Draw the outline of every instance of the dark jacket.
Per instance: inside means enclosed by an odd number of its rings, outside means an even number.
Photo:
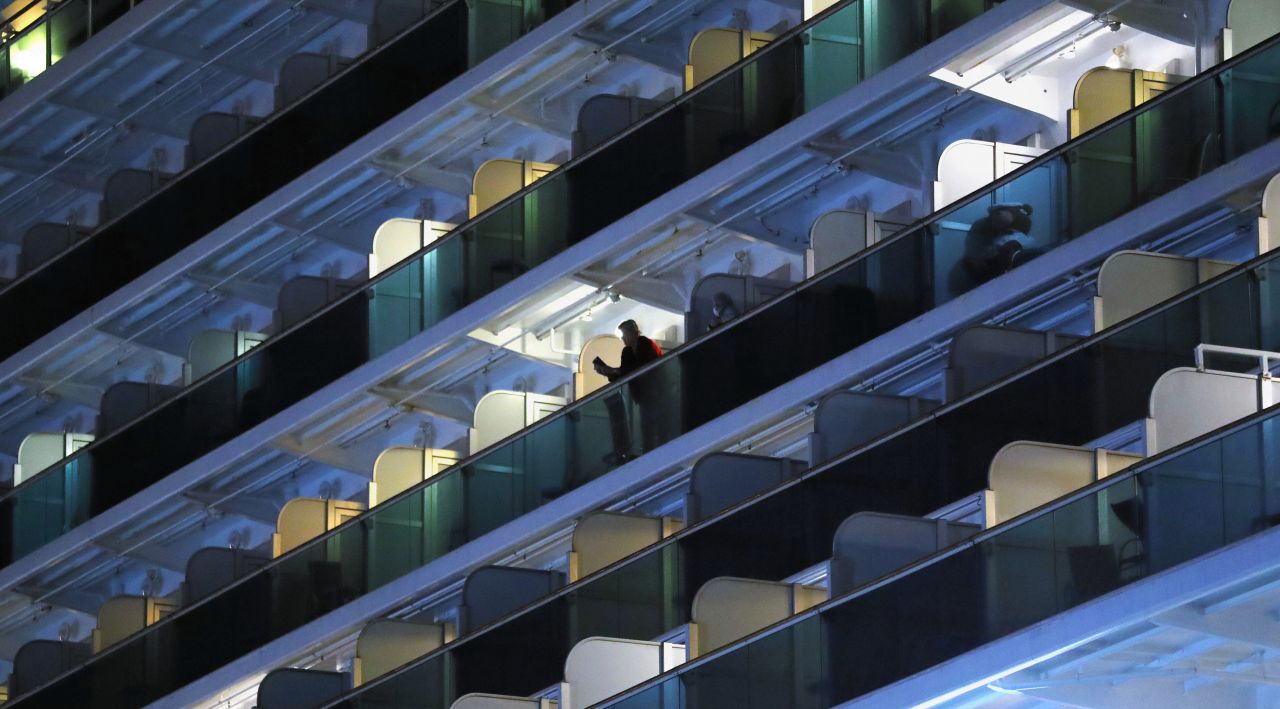
[[[646,337],[640,335],[634,350],[629,347],[624,347],[622,353],[617,375],[607,377],[610,382],[616,381],[662,356],[663,352],[658,344]]]

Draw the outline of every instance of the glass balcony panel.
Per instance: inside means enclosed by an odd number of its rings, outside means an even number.
[[[1280,471],[1274,451],[1280,411],[1268,410],[1241,427],[1152,462],[1009,523],[977,543],[915,568],[885,584],[845,596],[783,626],[670,675],[619,700],[601,705],[633,708],[698,709],[751,705],[757,691],[769,694],[774,705],[803,706],[829,706],[859,697],[1115,590],[1274,526],[1275,493]]]
[[[749,318],[740,319],[617,386],[581,401],[520,435],[375,508],[357,521],[277,562],[267,579],[235,588],[258,588],[272,598],[289,599],[278,584],[314,576],[310,604],[316,613],[371,590],[616,467],[616,442],[627,439],[633,454],[644,453],[974,287],[974,280],[956,287],[950,276],[964,265],[964,244],[998,204],[1014,211],[998,217],[1020,235],[1019,246],[981,252],[984,277],[1034,258],[1038,251],[1079,235],[1070,156],[1088,147],[1091,134],[1005,182],[782,297]],[[420,306],[393,308],[399,322],[421,318],[390,332],[420,332],[434,313],[446,314],[496,288],[513,271],[536,264],[514,262],[582,239],[613,218],[600,211],[569,209],[582,195],[602,195],[608,180],[583,181],[573,164],[558,176],[553,175],[426,250],[372,284],[372,293],[407,270],[426,269],[425,255],[450,247],[463,276],[446,292],[422,276],[390,289],[402,302],[420,280],[423,295]],[[1097,415],[1085,423],[1047,405],[1039,393],[1018,417],[992,410],[981,427],[922,428],[938,438],[935,445],[912,445],[867,467],[862,475],[831,477],[813,489],[814,518],[833,525],[849,513],[826,507],[845,494],[867,494],[883,511],[921,514],[982,488],[986,464],[1008,437],[1049,419],[1068,431],[1089,429],[1101,417],[1115,416],[1118,427],[1143,416],[1142,407],[1129,402],[1127,412],[1108,409],[1101,398],[1089,403]],[[365,289],[276,340],[251,350],[236,366],[261,361],[264,381],[241,423],[257,422],[367,359],[371,342],[384,349],[395,346],[395,335],[376,331],[368,342],[349,336],[351,326],[380,328],[382,320]],[[666,136],[673,117],[712,115],[731,151],[744,126],[775,114],[746,110],[740,72],[776,52],[801,57],[801,45],[780,40],[714,81],[703,90],[578,165],[604,171],[604,156],[644,150],[641,138],[660,128]],[[1136,111],[1097,135],[1107,142],[1118,126],[1135,125],[1146,110],[1174,114],[1236,65],[1229,64]],[[934,456],[939,447],[952,452],[927,467],[909,487],[878,473]],[[610,185],[615,208],[630,184],[639,200],[661,172],[641,172]],[[1160,146],[1184,140],[1187,123],[1151,122],[1160,135],[1132,145]],[[388,548],[419,551],[385,560],[368,532],[393,528],[378,520],[400,520]],[[307,620],[294,603],[272,618],[271,633],[283,633]],[[703,132],[691,131],[700,141],[683,143],[683,155],[695,164],[711,159]],[[315,362],[312,352],[333,346],[337,353],[322,372],[288,363]],[[1238,122],[1267,122],[1271,111],[1260,106],[1233,116]],[[152,421],[185,404],[170,403],[126,430],[145,431]],[[1128,202],[1089,211],[1091,220],[1119,217]],[[1132,146],[1130,185],[1148,154]],[[81,451],[82,458],[103,450],[114,436]],[[1188,359],[1192,342],[1164,357]],[[732,113],[722,103],[736,95],[744,102]],[[1043,391],[1064,388],[1061,380],[1040,382]],[[1274,42],[1243,60],[1279,50]],[[205,613],[191,608],[166,623]],[[757,346],[772,341],[788,343],[787,349]],[[611,434],[586,436],[607,423]],[[160,637],[166,624],[160,623],[146,637]],[[9,505],[24,492],[19,487],[3,503]],[[146,691],[168,692],[164,681]],[[598,207],[606,201],[592,198],[581,203]],[[113,488],[127,476],[112,474]],[[995,431],[989,421],[1008,421]]]
[[[31,25],[7,45],[10,68],[10,90],[13,90],[42,73],[48,68],[48,39],[47,26],[43,23]]]
[[[49,29],[49,64],[57,63],[72,50],[86,41],[92,32],[90,21],[90,0],[69,0],[58,5],[49,12],[46,19]]]
[[[8,324],[10,336],[0,346],[0,356],[9,356],[202,237],[437,88],[468,69],[469,2],[456,0],[433,9],[430,18],[334,77],[319,90],[263,122],[212,159],[187,172],[139,205],[0,291],[0,318]],[[26,54],[26,35],[43,31],[49,24],[43,19],[7,47],[12,88],[38,63]],[[499,28],[485,35],[491,42],[508,44],[532,28],[528,26]],[[127,9],[128,4],[97,0],[92,4],[93,20]],[[536,15],[550,17],[560,0],[549,0]],[[74,290],[65,288],[70,281],[79,284]]]
[[[800,34],[776,42],[592,156],[546,178],[373,281],[369,286],[239,360],[233,368],[216,374],[114,436],[100,440],[80,455],[93,461],[84,477],[110,476],[114,484],[68,518],[65,528],[73,527],[358,366],[390,350],[748,144],[792,120],[803,108],[799,95],[804,73],[822,73],[825,66],[804,66],[805,46]],[[892,278],[881,317],[858,268],[831,278],[804,296],[816,303],[795,302],[746,327],[759,334],[784,330],[819,346],[807,360],[790,359],[790,370],[768,355],[755,362],[714,352],[716,345],[694,354],[687,366],[704,377],[685,377],[679,362],[640,376],[624,392],[592,405],[577,418],[599,431],[610,418],[626,418],[628,433],[593,437],[575,429],[545,446],[564,450],[571,469],[555,471],[556,459],[546,454],[513,462],[524,474],[514,479],[523,487],[509,509],[518,515],[543,493],[531,488],[534,480],[546,490],[565,490],[566,480],[578,485],[607,471],[603,462],[627,438],[634,454],[642,453],[789,379],[799,363],[812,367],[927,307],[906,279]],[[119,243],[94,237],[66,256],[84,265],[84,279],[101,276]],[[872,13],[887,34],[920,13],[911,3],[889,3]],[[136,242],[144,232],[154,241],[167,230],[147,229],[137,213],[125,217],[134,247],[147,251],[174,247]],[[918,260],[920,246],[903,242],[881,259],[885,269]],[[719,400],[713,382],[726,382],[725,362],[737,363],[735,377],[753,384],[734,388],[730,400]],[[428,23],[445,27],[468,22],[464,10],[445,8]],[[143,464],[125,460],[155,440],[184,442],[154,452]],[[30,552],[40,542],[25,531],[23,545],[3,544],[9,561]],[[20,487],[0,502],[0,536],[9,511],[25,493]],[[852,4],[812,25],[846,27]],[[903,36],[884,43],[906,53],[928,38]],[[704,386],[708,396],[679,396],[683,380]],[[478,513],[467,517],[471,529],[493,528]],[[449,45],[432,49],[446,59],[465,48]],[[488,472],[476,474],[475,486],[496,484]],[[190,179],[219,179],[217,167]],[[34,279],[53,277],[55,268],[32,273]],[[179,198],[157,200],[177,211]],[[536,440],[550,441],[551,433],[539,433]],[[500,520],[499,507],[485,513]],[[841,334],[833,339],[819,334],[831,331]],[[207,416],[217,425],[199,425]],[[299,105],[322,100],[316,95]]]
[[[91,32],[98,32],[104,27],[122,16],[135,5],[139,4],[142,0],[89,0],[92,8]]]
[[[770,493],[737,512],[643,552],[492,629],[477,633],[420,661],[434,671],[459,658],[517,658],[540,669],[531,676],[511,681],[484,673],[461,673],[454,678],[457,693],[488,690],[525,695],[555,680],[568,647],[589,636],[655,638],[688,622],[693,593],[714,577],[782,578],[829,558],[832,534],[848,516],[865,510],[919,515],[984,486],[991,457],[1012,439],[1046,440],[1074,444],[1094,439],[1145,416],[1151,388],[1164,371],[1191,363],[1191,351],[1201,341],[1253,348],[1271,339],[1280,322],[1260,317],[1272,299],[1267,276],[1280,262],[1280,253],[1201,292],[1109,333],[981,395],[787,488]],[[898,627],[910,624],[930,645],[911,641],[901,650],[838,644],[826,666],[859,673],[863,687],[885,682],[953,652],[982,643],[1064,607],[1093,598],[1131,580],[1150,566],[1140,538],[1142,516],[1134,514],[1137,486],[1106,487],[1091,502],[1069,505],[991,541],[990,562],[978,557],[955,557],[924,569],[913,587],[928,591],[936,584],[998,572],[1008,578],[928,605],[939,609],[921,614],[919,597],[903,590],[866,601],[875,608],[844,622],[840,632],[891,637]],[[1223,464],[1237,482],[1223,492],[1246,512],[1222,539],[1234,540],[1258,530],[1255,520],[1275,514],[1280,497],[1274,474],[1264,480],[1253,471],[1275,454],[1270,437],[1261,448],[1247,437],[1223,448],[1234,457]],[[706,689],[698,701],[733,703],[741,676],[719,683],[716,669],[642,691],[621,703],[639,707]],[[343,706],[376,707],[390,698],[422,707],[447,707],[452,698],[423,695],[415,690],[418,665],[360,691]],[[956,606],[998,602],[1002,615],[988,617],[952,612]],[[1189,452],[1181,466],[1202,471],[1207,463]],[[530,636],[542,639],[536,651],[519,643]],[[1203,522],[1210,527],[1222,524],[1220,515],[1208,515]],[[614,622],[625,614],[642,621],[633,625]],[[1217,450],[1203,452],[1211,466]]]
[[[94,34],[138,4],[142,0],[64,0],[57,3],[33,2],[8,19],[18,31],[17,36],[5,42],[0,51],[4,58],[0,63],[0,75],[8,78],[0,84],[0,100],[60,60]]]

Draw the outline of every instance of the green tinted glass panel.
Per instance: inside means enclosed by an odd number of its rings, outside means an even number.
[[[215,604],[248,605],[282,608],[252,629],[226,632],[218,648],[203,647],[197,667],[213,667],[416,568],[612,469],[618,463],[610,437],[586,437],[578,427],[623,417],[633,425],[632,453],[642,454],[1063,243],[1082,234],[1069,156],[1087,146],[1093,134],[1054,152],[1009,179],[789,293],[619,384],[573,405],[520,436],[455,467],[285,558],[200,606],[182,611],[130,642],[164,649],[210,618]],[[263,359],[263,389],[243,421],[253,423],[337,374],[368,360],[371,349],[395,347],[400,334],[418,332],[511,279],[549,253],[586,238],[657,191],[665,190],[791,118],[781,107],[798,110],[793,91],[802,81],[743,88],[750,74],[778,76],[804,65],[804,44],[797,34],[781,39],[585,159],[544,180],[433,245],[360,291],[246,355]],[[1203,86],[1210,85],[1218,107],[1231,100],[1224,76],[1265,70],[1274,44],[1242,57],[1141,108],[1104,132],[1137,122],[1149,110],[1172,116],[1202,115],[1179,105],[1203,100]],[[1127,184],[1141,185],[1144,200],[1176,187],[1170,180],[1143,185],[1140,179],[1150,146],[1217,143],[1194,131],[1222,132],[1222,126],[1170,120],[1151,123],[1162,136],[1129,143]],[[85,695],[94,678],[160,697],[178,678],[164,676],[143,691],[115,670],[108,654],[68,677],[44,696],[63,703]],[[378,289],[410,270],[427,267],[427,253],[447,253],[453,287],[446,289],[421,276],[421,306],[407,308],[402,301],[415,289],[413,279],[394,288],[394,317],[381,317]],[[423,536],[417,543],[403,535],[385,542],[370,534],[383,514],[402,521],[418,513]],[[321,342],[332,349],[333,334],[354,329],[326,373],[298,367]],[[972,491],[971,481],[948,479],[939,472],[928,488],[945,503]],[[990,227],[999,209],[1012,210],[1020,234],[1014,249]],[[284,580],[311,579],[310,605],[289,604]],[[139,422],[175,422],[189,397],[179,397]],[[607,179],[619,164],[664,166],[661,171]],[[1128,201],[1089,212],[1089,223],[1121,215],[1136,202]],[[1259,106],[1232,116],[1242,122],[1268,122],[1271,109]],[[677,163],[638,159],[673,150]],[[898,4],[904,23],[918,17],[909,5]],[[155,441],[155,432],[135,423],[134,434]],[[786,342],[786,348],[758,347],[760,342]],[[390,336],[377,330],[384,320],[392,323]]]
[[[830,706],[849,701],[1130,584],[1271,528],[1280,517],[1280,411],[1270,409],[1244,424],[1190,449],[1157,459],[1032,515],[987,532],[977,544],[961,548],[936,561],[915,565],[887,583],[841,597],[777,629],[755,636],[743,646],[712,655],[601,707],[696,709],[754,705],[756,697],[769,696],[772,706]]]

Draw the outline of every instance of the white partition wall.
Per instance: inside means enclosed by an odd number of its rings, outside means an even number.
[[[462,634],[470,633],[515,611],[550,595],[565,585],[565,573],[554,570],[497,565],[487,565],[474,570],[468,574],[463,584],[461,603],[457,608],[458,631]]]
[[[379,454],[374,464],[373,479],[369,484],[369,506],[371,507],[391,498],[457,463],[461,459],[455,451],[444,449],[428,449],[409,447],[392,447]]]
[[[188,134],[188,140],[185,150],[185,168],[189,169],[213,155],[262,122],[263,118],[238,113],[210,112],[202,115],[193,122]]]
[[[1100,268],[1096,281],[1097,294],[1093,301],[1094,331],[1099,332],[1218,275],[1227,272],[1237,264],[1220,260],[1200,259],[1137,251],[1120,251],[1108,257]]]
[[[561,705],[564,709],[584,709],[635,685],[673,668],[685,661],[685,647],[677,644],[615,638],[593,637],[578,642],[569,652],[565,666],[565,682],[562,688]]]
[[[91,659],[92,651],[89,643],[54,640],[31,640],[17,649],[12,658],[12,669],[8,678],[8,690],[15,696],[27,693],[52,680],[66,671],[83,664]],[[9,699],[0,691],[0,702]]]
[[[821,215],[815,220],[810,230],[810,244],[805,253],[806,278],[811,277],[867,248],[877,241],[874,213],[849,210],[835,210]]]
[[[268,335],[254,332],[242,331],[206,330],[194,336],[189,344],[187,362],[184,368],[184,378],[187,385],[200,379],[227,363],[244,354],[267,339]]]
[[[1222,54],[1224,60],[1229,59],[1264,41],[1280,31],[1280,3],[1275,0],[1231,0],[1227,14],[1227,25],[1222,32]]]
[[[326,305],[352,292],[362,285],[362,279],[340,279],[329,276],[297,276],[286,281],[281,287],[277,295],[277,305],[273,320],[276,331],[280,331],[304,320]]]
[[[938,161],[937,180],[934,184],[934,209],[938,210],[988,185],[997,179],[1014,171],[1044,153],[1045,149],[997,142],[963,139],[953,143],[944,150]]]
[[[810,462],[816,464],[824,462],[921,417],[939,405],[937,401],[919,398],[856,392],[841,391],[830,394],[819,403],[814,415],[814,431],[810,436]]]
[[[567,402],[562,397],[503,390],[496,390],[484,395],[477,404],[474,414],[474,424],[470,431],[470,451],[474,453],[496,443],[564,407]]]
[[[1177,368],[1163,374],[1153,387],[1146,429],[1147,454],[1153,455],[1179,445],[1265,408],[1280,400],[1280,381],[1248,374],[1218,371],[1205,371],[1192,368]]]
[[[1264,189],[1261,207],[1261,216],[1259,222],[1259,254],[1267,253],[1280,243],[1280,173],[1269,181]]]
[[[624,344],[618,336],[605,334],[591,338],[584,344],[579,356],[574,379],[574,399],[580,399],[608,384],[607,378],[595,372],[591,362],[598,356],[606,362],[619,362]]]
[[[18,255],[18,275],[29,273],[45,263],[54,259],[72,246],[88,236],[92,230],[74,225],[57,223],[40,223],[32,226],[24,233],[21,242],[21,249]]]
[[[294,709],[323,706],[335,699],[349,688],[349,677],[345,672],[287,667],[279,667],[268,672],[258,685],[256,709]]]
[[[493,159],[482,164],[477,170],[473,179],[473,190],[469,197],[469,218],[474,217],[553,171],[558,166],[553,164],[507,159]]]
[[[606,512],[589,514],[581,519],[574,528],[569,556],[569,580],[573,582],[628,556],[678,531],[682,526],[678,520],[664,517],[654,517]]]
[[[260,551],[226,547],[205,547],[196,551],[188,558],[185,569],[185,577],[181,585],[181,601],[183,605],[190,605],[221,590],[238,579],[261,568],[270,562],[270,558]]]
[[[104,436],[119,429],[178,394],[182,390],[182,386],[147,382],[127,381],[118,381],[106,388],[103,392],[99,405],[95,432],[97,436]]]
[[[77,433],[49,433],[39,432],[27,435],[19,445],[17,462],[14,466],[13,485],[18,485],[92,442],[95,438],[93,434]]]
[[[833,553],[828,576],[830,595],[835,597],[970,537],[980,531],[979,525],[874,512],[862,512],[847,518],[836,531],[833,541]]]
[[[691,659],[707,653],[821,603],[827,599],[827,590],[818,587],[734,577],[718,577],[706,582],[698,591],[693,598],[688,651]]]
[[[351,501],[313,498],[296,498],[287,502],[278,515],[277,530],[273,535],[273,559],[341,524],[347,520],[357,516],[365,510],[365,505]]]
[[[108,177],[103,187],[103,194],[99,209],[98,224],[103,224],[128,211],[174,179],[174,175],[159,172],[158,170],[127,168],[118,171]]]
[[[978,326],[964,329],[953,338],[948,354],[948,364],[944,372],[944,389],[947,401],[953,401],[998,379],[1046,357],[1079,341],[1082,337],[1051,332],[990,326]]]
[[[685,506],[685,520],[690,524],[698,522],[753,496],[778,485],[790,478],[799,474],[807,467],[803,462],[784,458],[724,452],[714,452],[704,456],[695,463],[690,474]]]
[[[740,316],[748,310],[777,296],[794,285],[790,281],[722,273],[715,273],[701,277],[693,286],[685,315],[685,333],[687,338],[695,337]],[[716,314],[717,298],[727,307]]]
[[[840,1],[841,0],[804,0],[803,7],[803,19],[807,21]]]
[[[1043,610],[1051,598],[1083,602],[1117,588],[1126,577],[1146,563],[1148,550],[1141,532],[1141,518],[1132,511],[1131,488],[1123,484],[997,537],[1001,553],[986,556],[987,581],[972,591],[986,596],[985,604],[1001,609],[997,623],[1034,622],[1043,618]],[[1140,461],[1137,455],[1041,443],[1017,442],[1000,451],[991,465],[986,525],[998,524],[1077,490]]]
[[[1004,446],[996,455],[989,467],[989,481],[985,505],[987,528],[997,525],[1139,462],[1142,456],[1129,453],[1027,441],[1017,441]]]
[[[493,694],[473,693],[462,696],[450,705],[450,709],[555,709],[558,705],[557,701],[546,699],[515,697]]]
[[[1074,95],[1074,107],[1068,111],[1069,137],[1074,138],[1097,127],[1185,81],[1186,77],[1136,69],[1116,69],[1098,67],[1085,72],[1077,82]]]
[[[99,609],[97,615],[97,626],[92,633],[92,651],[97,654],[110,646],[157,622],[177,609],[177,603],[169,599],[129,595],[131,596],[118,596],[107,600]]]
[[[753,32],[728,28],[708,28],[699,32],[691,42],[685,72],[684,89],[688,91],[736,63],[774,39],[775,35],[762,32]]]
[[[586,100],[579,108],[576,125],[571,137],[572,155],[576,157],[609,140],[629,127],[659,110],[664,104],[663,100],[613,94],[598,94]]]
[[[401,218],[395,218],[383,223],[375,232],[369,257],[369,274],[370,278],[379,274],[453,230],[458,225],[442,222]]]
[[[361,631],[356,643],[355,657],[352,666],[353,680],[355,687],[372,680],[440,647],[448,640],[445,627],[441,625],[382,619],[367,624]]]

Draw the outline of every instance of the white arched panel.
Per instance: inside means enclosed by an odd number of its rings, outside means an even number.
[[[1280,3],[1275,0],[1230,0],[1227,16],[1227,27],[1223,28],[1222,47],[1224,60],[1229,59],[1268,39],[1272,36],[1280,32]]]
[[[938,161],[937,180],[934,184],[934,209],[940,209],[970,194],[987,186],[997,179],[1011,173],[1044,153],[1045,149],[997,142],[963,139],[953,143],[944,150]]]
[[[1280,393],[1280,381],[1264,380],[1255,375],[1216,371],[1202,371],[1187,367],[1170,370],[1158,379],[1151,393],[1147,426],[1147,452],[1151,455],[1167,450],[1270,406]]]
[[[1259,254],[1266,253],[1280,244],[1280,174],[1276,174],[1267,184],[1264,190],[1261,206],[1261,217],[1259,227]]]
[[[811,277],[867,248],[875,241],[873,217],[869,213],[850,210],[835,210],[821,215],[815,220],[810,230],[810,244],[806,252],[806,277]]]
[[[256,332],[221,330],[206,330],[195,335],[189,343],[187,362],[184,372],[184,378],[188,385],[200,379],[247,352],[267,339],[268,335]]]
[[[54,465],[94,440],[94,434],[74,433],[50,433],[38,432],[27,435],[19,445],[17,462],[14,466],[13,485],[18,485],[42,471]]]
[[[707,581],[696,593],[692,603],[690,634],[689,657],[693,658],[707,653],[821,603],[828,598],[825,589],[803,585],[744,578],[718,577]]]
[[[685,90],[689,91],[764,46],[776,36],[770,33],[753,32],[729,28],[715,27],[704,29],[696,34],[690,44],[688,56],[689,60],[685,68]]]
[[[618,336],[606,334],[591,338],[584,344],[579,356],[574,382],[575,390],[575,399],[580,399],[605,386],[609,383],[606,377],[595,372],[592,363],[597,356],[606,362],[616,362],[620,360],[624,344]]]
[[[369,486],[369,503],[371,507],[391,498],[420,483],[457,463],[460,459],[455,451],[444,449],[427,449],[411,447],[393,447],[383,451],[374,462],[373,479]]]
[[[944,390],[948,401],[953,401],[1029,364],[1040,360],[1079,341],[1081,337],[1059,333],[985,325],[979,325],[962,330],[953,338],[948,355],[948,364],[943,373]]]
[[[914,397],[903,397],[876,393],[837,391],[820,400],[814,416],[814,430],[810,437],[810,462],[815,464],[826,461],[866,443],[877,437],[917,419],[938,406],[940,402]]]
[[[97,615],[97,625],[92,633],[92,649],[95,654],[149,626],[177,610],[179,604],[169,599],[129,595],[110,598],[100,606]]]
[[[395,218],[383,223],[374,233],[369,260],[369,274],[371,278],[388,269],[456,228],[455,224],[425,220]]]
[[[357,639],[353,670],[354,685],[359,686],[426,654],[442,646],[447,640],[444,626],[387,619],[380,619],[367,624],[361,631]]]
[[[572,534],[569,568],[570,582],[575,581],[626,557],[678,531],[682,527],[675,519],[605,512],[586,515],[576,525]]]
[[[365,505],[352,501],[312,498],[295,498],[290,500],[282,507],[277,520],[277,531],[273,535],[273,558],[277,557],[357,516],[365,510]]]
[[[803,7],[803,19],[807,21],[834,5],[840,2],[840,0],[804,0]]]
[[[1142,460],[1142,456],[1121,452],[1037,442],[1017,441],[1004,446],[996,455],[989,467],[989,481],[986,499],[986,527],[992,527],[1083,487]]]
[[[484,395],[476,405],[470,436],[471,453],[475,453],[496,443],[564,407],[567,402],[561,397],[504,390],[496,390]]]
[[[683,663],[685,659],[685,647],[677,644],[615,638],[591,637],[578,642],[569,652],[565,665],[565,685],[562,690],[561,705],[564,709],[585,709],[639,683],[652,678]]]
[[[833,598],[970,537],[980,531],[978,525],[943,520],[873,512],[859,512],[842,521],[834,536],[832,557],[829,568],[828,587]]]
[[[478,168],[473,178],[473,190],[469,197],[469,217],[472,218],[518,192],[522,189],[556,169],[557,165],[545,163],[498,158],[487,161]]]
[[[1185,81],[1186,77],[1137,69],[1113,69],[1105,67],[1097,67],[1084,73],[1077,82],[1074,93],[1074,107],[1068,111],[1069,137],[1075,138],[1113,119]]]
[[[1120,251],[1107,258],[1100,269],[1096,281],[1097,295],[1094,299],[1094,331],[1099,332],[1233,268],[1236,264],[1224,261],[1193,258],[1137,251]]]

